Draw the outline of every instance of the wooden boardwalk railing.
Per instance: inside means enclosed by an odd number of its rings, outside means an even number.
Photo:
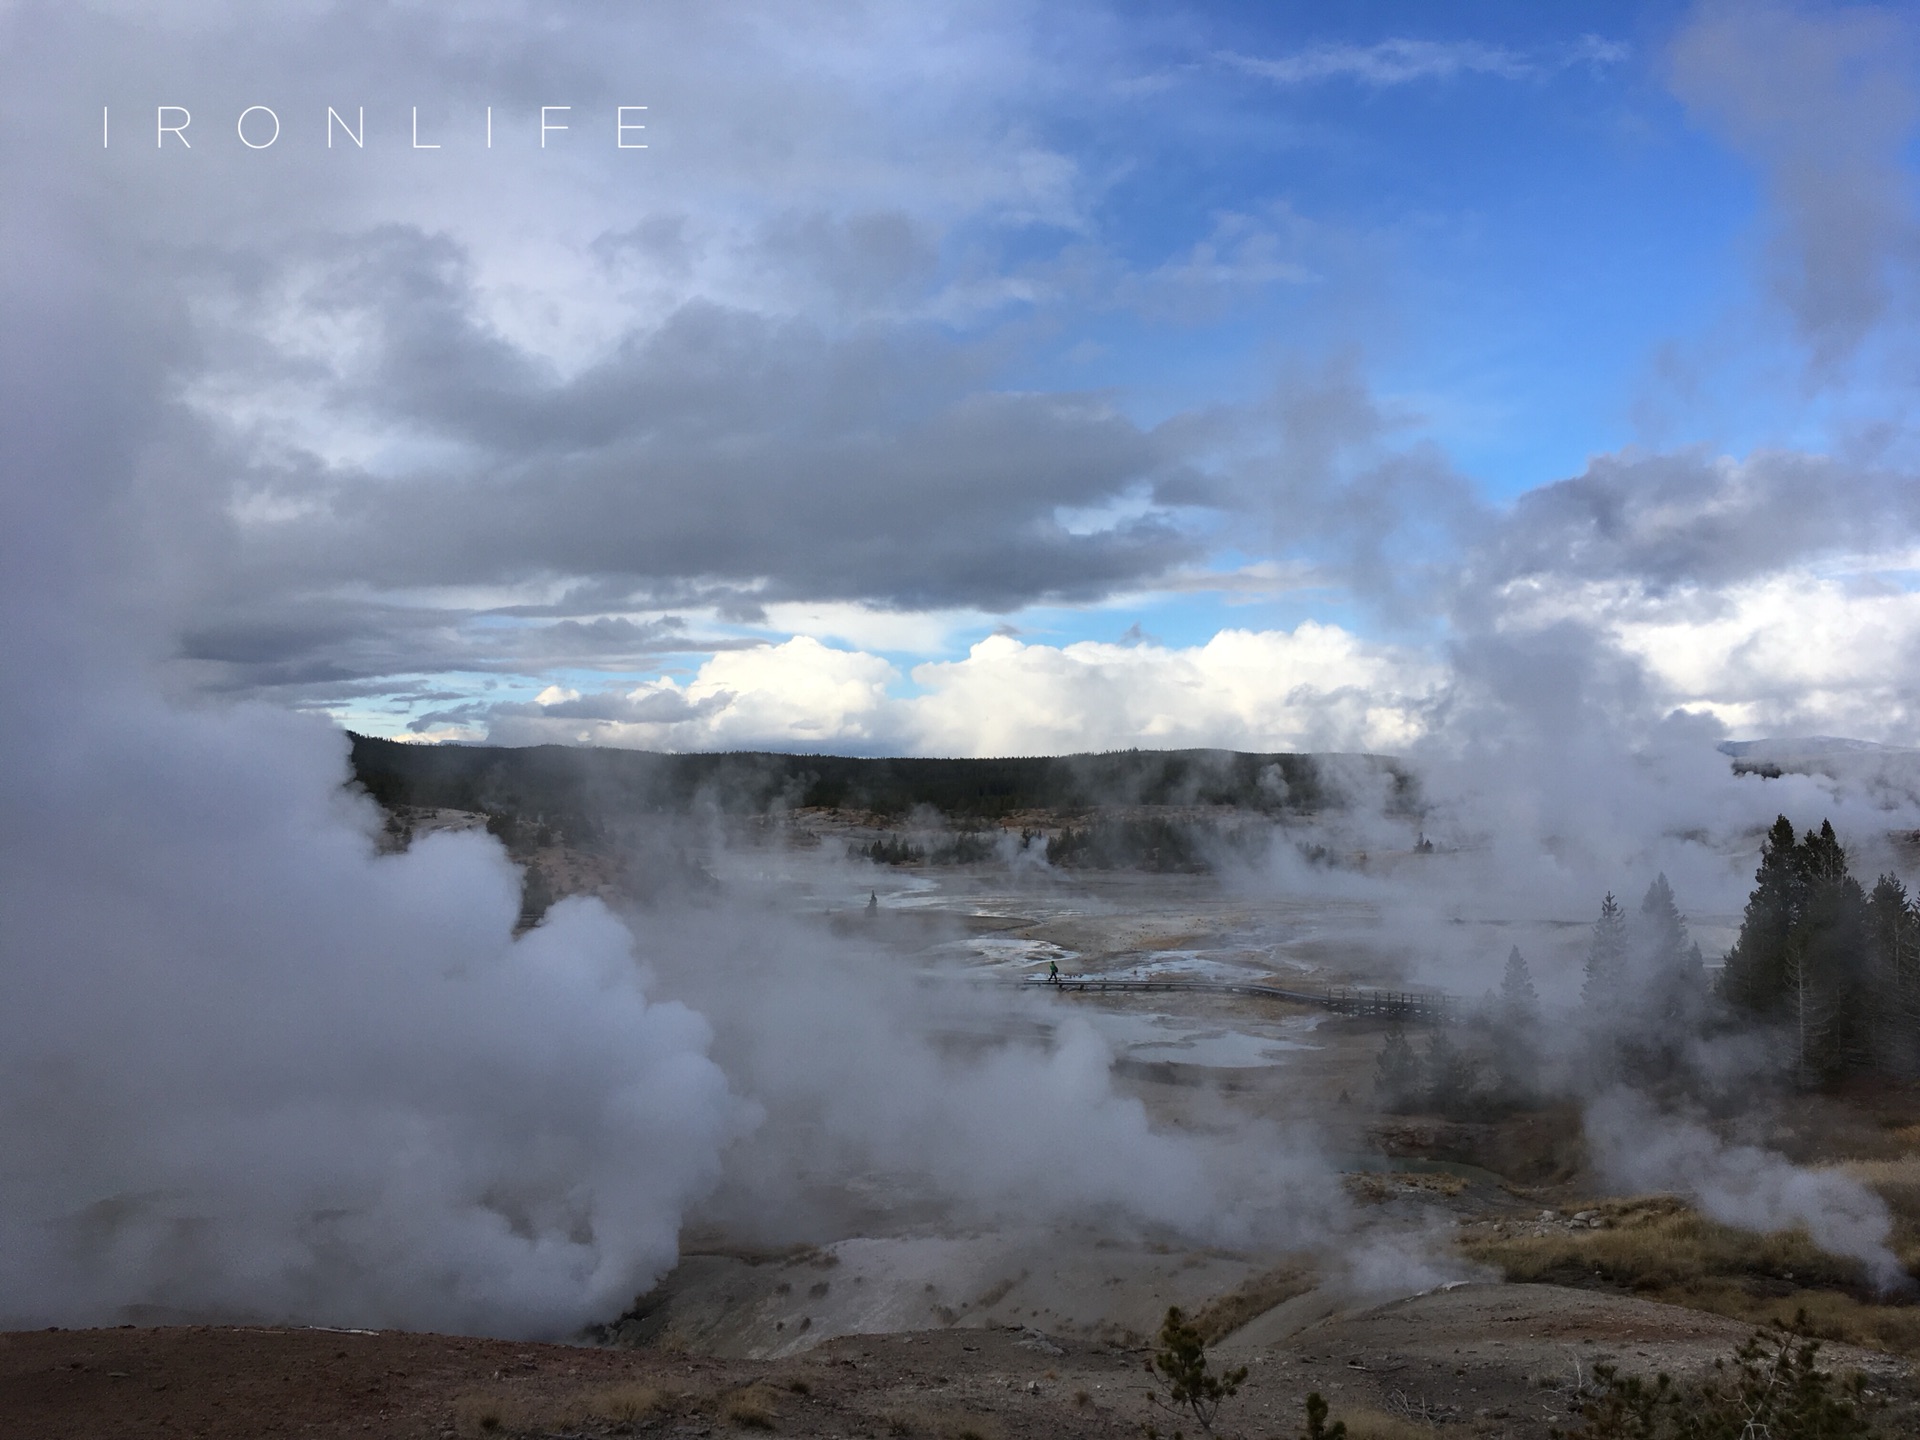
[[[1182,992],[1227,994],[1267,998],[1320,1008],[1344,1015],[1381,1017],[1416,1023],[1443,1023],[1455,1017],[1458,1002],[1453,997],[1430,992],[1411,992],[1341,987],[1312,991],[1230,981],[1109,979],[1098,976],[1063,976],[1053,981],[1044,976],[1029,976],[1024,984],[1070,993],[1123,993]]]

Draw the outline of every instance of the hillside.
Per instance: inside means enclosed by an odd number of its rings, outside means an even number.
[[[388,809],[404,806],[530,817],[596,817],[641,813],[685,813],[701,807],[742,815],[798,808],[859,811],[881,817],[903,817],[922,805],[954,820],[995,820],[1024,810],[1076,814],[1108,806],[1221,806],[1270,813],[1302,813],[1343,806],[1355,782],[1409,810],[1415,801],[1412,777],[1392,758],[1366,755],[1252,754],[1220,750],[1130,751],[1062,756],[982,759],[876,758],[749,752],[682,754],[555,746],[517,748],[407,744],[353,734],[352,761],[357,780]]]

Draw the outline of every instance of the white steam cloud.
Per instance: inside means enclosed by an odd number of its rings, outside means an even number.
[[[1111,1047],[1085,1019],[1034,1010],[1035,995],[941,978],[876,945],[810,928],[790,915],[760,910],[737,895],[725,910],[649,916],[663,987],[687,998],[715,1024],[714,1053],[741,1092],[763,1108],[764,1122],[729,1153],[727,1181],[708,1211],[739,1230],[783,1241],[809,1237],[810,1203],[832,1205],[849,1179],[893,1193],[902,1204],[933,1202],[944,1222],[959,1225],[1093,1223],[1114,1232],[1173,1234],[1207,1244],[1313,1244],[1340,1231],[1347,1219],[1336,1176],[1307,1134],[1220,1111],[1200,1125],[1155,1127],[1142,1101],[1114,1090]]]
[[[12,847],[0,883],[8,924],[0,986],[0,1325],[210,1316],[557,1335],[617,1309],[674,1262],[682,1210],[716,1180],[722,1147],[748,1117],[710,1059],[708,1026],[682,1005],[649,1003],[628,932],[595,902],[565,902],[540,929],[514,941],[519,876],[487,836],[432,836],[405,855],[374,858],[370,808],[341,793],[342,744],[319,727],[266,711],[183,717],[123,696],[118,720],[101,725],[99,705],[45,745],[31,774],[7,774]]]
[[[1747,1230],[1770,1232],[1802,1227],[1821,1250],[1860,1261],[1873,1284],[1884,1290],[1907,1282],[1906,1271],[1887,1245],[1893,1223],[1884,1201],[1856,1181],[1835,1172],[1798,1167],[1778,1154],[1752,1146],[1725,1143],[1703,1126],[1660,1113],[1644,1096],[1618,1090],[1595,1101],[1586,1111],[1587,1133],[1599,1173],[1630,1191],[1668,1190],[1689,1196],[1708,1217]]]

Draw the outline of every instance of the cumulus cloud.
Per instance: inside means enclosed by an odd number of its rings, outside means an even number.
[[[1423,710],[1439,677],[1420,657],[1389,647],[1367,644],[1336,626],[1305,622],[1291,632],[1220,631],[1204,645],[1176,650],[1153,644],[1042,646],[994,636],[974,646],[964,661],[922,664],[912,676],[928,693],[911,702],[919,749],[926,753],[1054,753],[1074,749],[1221,747],[1254,750],[1376,750],[1400,748],[1425,728]]]
[[[889,661],[862,652],[831,649],[808,637],[713,657],[685,684],[665,678],[622,693],[493,707],[473,714],[494,741],[518,745],[556,739],[674,750],[746,748],[872,750],[935,755],[1038,754],[1148,746],[1158,748],[1217,747],[1259,750],[1396,750],[1422,735],[1441,673],[1429,660],[1393,647],[1368,644],[1336,626],[1307,622],[1290,632],[1221,631],[1204,645],[1174,650],[1154,643],[1043,645],[996,634],[974,645],[965,659],[914,666],[910,691]],[[459,717],[434,713],[422,725]]]

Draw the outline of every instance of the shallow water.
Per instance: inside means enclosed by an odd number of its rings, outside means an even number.
[[[1233,1027],[1191,1018],[1158,1013],[1136,1014],[1087,1007],[1079,1011],[1111,1045],[1119,1058],[1152,1063],[1173,1063],[1219,1069],[1259,1068],[1286,1060],[1288,1052],[1319,1048],[1297,1036],[1309,1034],[1319,1021],[1319,1016],[1292,1017],[1272,1025]]]

